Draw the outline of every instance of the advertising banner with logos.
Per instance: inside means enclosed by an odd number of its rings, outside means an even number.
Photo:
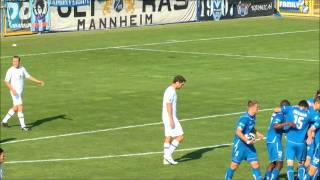
[[[277,2],[279,12],[284,15],[304,16],[313,16],[314,14],[314,8],[313,3],[314,5],[314,0],[278,0],[278,4]]]
[[[193,0],[91,0],[89,5],[61,7],[51,7],[51,31],[77,31],[90,30],[107,29],[123,27],[134,27],[138,26],[162,24],[196,21],[197,1]]]
[[[50,0],[31,0],[32,9],[31,14],[31,29],[33,32],[37,32],[48,31],[50,27]]]
[[[4,31],[4,35],[12,35],[23,34],[27,34],[31,33],[31,15],[30,11],[31,7],[30,2],[29,0],[9,0],[5,1],[5,12]]]
[[[198,0],[197,9],[198,7],[197,13],[197,17],[198,21],[209,20],[215,20],[235,18],[253,17],[260,16],[265,16],[272,15],[274,7],[273,0]]]

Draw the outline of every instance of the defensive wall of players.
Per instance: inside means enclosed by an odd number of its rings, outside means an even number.
[[[1,36],[6,36],[44,32],[80,31],[89,30],[111,29],[118,28],[175,23],[201,21],[216,20],[221,20],[235,18],[243,18],[259,16],[271,16],[276,8],[284,15],[307,16],[319,16],[319,0],[222,0],[1,0]]]

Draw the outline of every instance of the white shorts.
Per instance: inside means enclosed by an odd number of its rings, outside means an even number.
[[[165,118],[163,118],[163,122],[164,126],[165,134],[166,137],[170,136],[171,137],[176,137],[184,134],[182,127],[180,123],[177,119],[174,119],[174,123],[175,127],[176,128],[172,129],[169,122],[169,119]]]
[[[14,107],[15,106],[23,104],[22,103],[22,93],[19,94],[18,92],[16,96],[14,96],[11,91],[10,93],[12,97]]]

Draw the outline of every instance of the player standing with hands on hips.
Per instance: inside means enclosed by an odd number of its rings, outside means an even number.
[[[164,148],[164,155],[163,164],[167,165],[168,164],[174,165],[178,163],[172,159],[172,155],[174,151],[178,146],[181,141],[182,143],[183,137],[183,130],[180,124],[176,115],[177,107],[176,109],[177,99],[176,89],[181,89],[184,85],[186,81],[186,80],[183,76],[179,75],[177,75],[173,80],[172,84],[166,89],[163,97],[163,101],[162,118],[164,126],[165,133]]]
[[[44,82],[36,79],[29,74],[24,67],[21,66],[21,61],[19,56],[14,56],[12,59],[12,67],[9,68],[6,74],[4,82],[10,91],[10,93],[12,97],[13,103],[13,107],[9,110],[7,114],[4,118],[1,123],[3,127],[5,127],[9,128],[8,121],[17,111],[21,127],[21,130],[26,131],[30,130],[26,127],[24,118],[23,109],[22,98],[23,94],[24,80],[25,78],[34,82],[41,86],[44,86]]]

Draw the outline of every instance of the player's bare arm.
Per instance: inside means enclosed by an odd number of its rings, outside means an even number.
[[[36,83],[40,86],[44,86],[44,82],[35,78],[31,76],[28,78],[27,79]]]
[[[260,140],[264,138],[264,135],[263,134],[259,132],[254,128],[253,131],[254,134],[256,134],[258,140],[259,139]]]
[[[170,125],[173,130],[175,127],[175,125],[173,119],[173,110],[172,112],[173,107],[172,109],[172,104],[171,103],[167,103],[166,105],[169,119]]]
[[[287,122],[283,123],[276,124],[272,127],[275,129],[281,129],[286,126],[289,126],[293,128],[297,128],[296,127],[295,123],[291,122]]]
[[[15,90],[9,82],[5,81],[4,82],[10,91],[11,91],[14,96],[18,95],[17,94],[16,90]]]
[[[315,128],[314,127],[310,127],[307,134],[308,136],[308,137],[306,141],[309,146],[311,144],[315,134]]]

